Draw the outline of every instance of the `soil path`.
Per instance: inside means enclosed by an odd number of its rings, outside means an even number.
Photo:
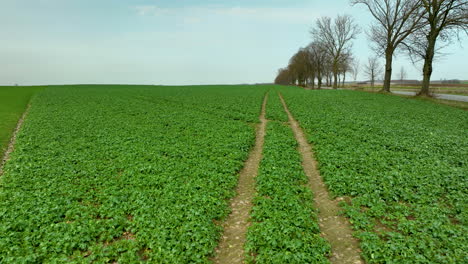
[[[346,218],[338,213],[341,211],[337,200],[331,200],[327,189],[317,168],[317,163],[314,157],[311,146],[308,142],[299,124],[294,118],[290,112],[281,94],[279,94],[281,101],[289,119],[289,123],[294,133],[300,148],[298,148],[303,160],[302,164],[309,181],[307,185],[312,189],[314,196],[314,204],[318,211],[319,224],[322,236],[331,244],[332,252],[330,259],[331,263],[351,263],[356,264],[364,262],[360,256],[360,250],[358,240],[352,236],[352,230],[350,225]]]
[[[265,109],[267,101],[267,95],[265,95],[263,102],[259,119],[260,121],[256,128],[256,139],[254,148],[250,152],[249,157],[245,163],[243,168],[240,173],[237,189],[237,196],[232,199],[230,206],[232,211],[226,220],[223,225],[224,231],[222,238],[212,262],[222,264],[228,264],[243,263],[244,259],[244,247],[248,225],[249,216],[252,208],[252,202],[255,192],[255,178],[258,173],[259,164],[262,157],[262,152],[267,121],[265,117]]]
[[[25,110],[22,115],[18,121],[14,131],[11,138],[10,139],[9,143],[0,163],[0,177],[4,173],[3,169],[5,164],[10,158],[10,156],[14,149],[14,146],[16,142],[16,138],[18,133],[21,128],[28,113],[30,108],[30,104],[28,104]]]

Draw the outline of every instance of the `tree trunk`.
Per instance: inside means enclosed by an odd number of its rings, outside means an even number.
[[[343,73],[342,87],[343,89],[345,85],[346,73],[346,72]]]
[[[333,77],[333,89],[337,89],[338,81],[338,73],[335,71],[334,70]]]
[[[388,92],[390,92],[390,85],[392,73],[392,64],[393,54],[393,50],[389,48],[387,48],[386,53],[385,75],[384,79],[383,90],[383,91]]]
[[[317,74],[318,75],[317,77],[317,81],[318,89],[321,89],[322,83],[322,74],[320,70],[319,70]]]
[[[433,60],[435,51],[435,47],[437,36],[436,38],[435,34],[430,34],[428,38],[428,46],[426,50],[426,53],[424,61],[423,72],[423,77],[422,86],[420,91],[418,95],[430,96],[430,89],[429,91],[430,81],[431,75],[433,70],[432,65]]]
[[[311,78],[312,89],[316,88],[315,87],[315,77],[316,73],[314,71]]]

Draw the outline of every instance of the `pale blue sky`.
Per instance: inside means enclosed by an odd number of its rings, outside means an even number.
[[[200,84],[272,82],[278,69],[287,65],[289,59],[299,47],[307,45],[311,40],[309,31],[316,18],[346,13],[352,15],[364,30],[372,20],[363,6],[351,7],[348,0],[242,0],[238,1],[152,0],[0,0],[0,84],[6,85],[15,83],[27,85],[34,84],[115,83],[144,84]],[[468,79],[468,52],[462,50],[468,47],[468,38],[464,37],[461,45],[457,42],[444,50],[448,54],[435,64],[433,79],[448,78]],[[420,69],[412,65],[405,56],[400,56],[394,63],[394,78],[402,65],[406,68],[409,78],[420,79]],[[367,57],[372,55],[367,43],[366,35],[362,32],[354,45],[354,52],[363,64]]]

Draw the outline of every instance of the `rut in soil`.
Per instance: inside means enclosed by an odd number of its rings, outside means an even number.
[[[340,208],[337,200],[331,200],[327,189],[317,168],[317,161],[315,160],[311,145],[307,141],[306,137],[299,124],[294,118],[289,110],[285,101],[281,94],[277,94],[279,95],[285,111],[288,115],[289,123],[293,131],[299,145],[298,149],[302,157],[304,171],[308,178],[308,186],[313,191],[314,197],[314,204],[318,211],[319,224],[322,236],[330,243],[331,247],[332,253],[329,259],[331,263],[342,264],[349,263],[358,264],[364,262],[360,256],[360,252],[359,243],[357,239],[353,237],[351,226],[345,217],[340,214]]]
[[[10,158],[11,153],[14,151],[14,147],[16,142],[16,139],[17,135],[21,128],[28,113],[30,108],[30,104],[28,104],[25,110],[22,115],[18,121],[8,145],[6,150],[0,162],[0,177],[4,173],[3,169],[5,164]]]
[[[213,263],[228,264],[243,263],[245,255],[244,251],[244,247],[248,225],[249,216],[252,208],[252,202],[255,192],[255,178],[258,173],[259,164],[262,157],[262,152],[267,121],[265,117],[265,111],[268,93],[266,94],[263,101],[261,109],[261,113],[259,118],[260,122],[256,128],[256,138],[254,147],[251,151],[247,160],[239,175],[239,179],[237,189],[237,196],[232,199],[230,205],[231,213],[223,224],[224,232],[213,259]]]

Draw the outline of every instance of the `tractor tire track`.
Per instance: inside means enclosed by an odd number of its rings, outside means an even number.
[[[246,235],[249,224],[250,213],[253,206],[252,202],[255,192],[255,178],[258,174],[259,164],[261,160],[267,121],[265,116],[266,112],[266,106],[268,94],[266,94],[263,101],[259,118],[260,122],[256,128],[256,138],[254,147],[251,151],[248,158],[239,174],[239,179],[237,189],[237,195],[231,200],[230,207],[232,209],[231,213],[223,224],[224,232],[213,259],[213,263],[228,264],[243,263],[245,257],[244,246],[246,239]]]
[[[313,191],[315,208],[318,209],[319,224],[322,236],[330,243],[331,247],[332,253],[329,259],[331,263],[338,264],[350,263],[355,264],[364,263],[360,255],[359,241],[353,237],[352,232],[351,225],[344,216],[340,215],[340,208],[337,200],[331,200],[329,193],[317,168],[317,161],[315,160],[311,145],[308,142],[306,137],[299,124],[294,118],[289,110],[285,101],[281,94],[278,94],[289,119],[289,124],[293,131],[299,145],[298,149],[302,157],[304,171],[309,180],[308,184],[309,188]]]
[[[22,115],[18,121],[16,126],[11,137],[8,145],[0,163],[0,176],[3,175],[4,171],[3,170],[6,163],[10,158],[11,153],[14,151],[14,147],[16,142],[17,135],[19,132],[30,109],[30,103],[28,103],[25,110]]]

